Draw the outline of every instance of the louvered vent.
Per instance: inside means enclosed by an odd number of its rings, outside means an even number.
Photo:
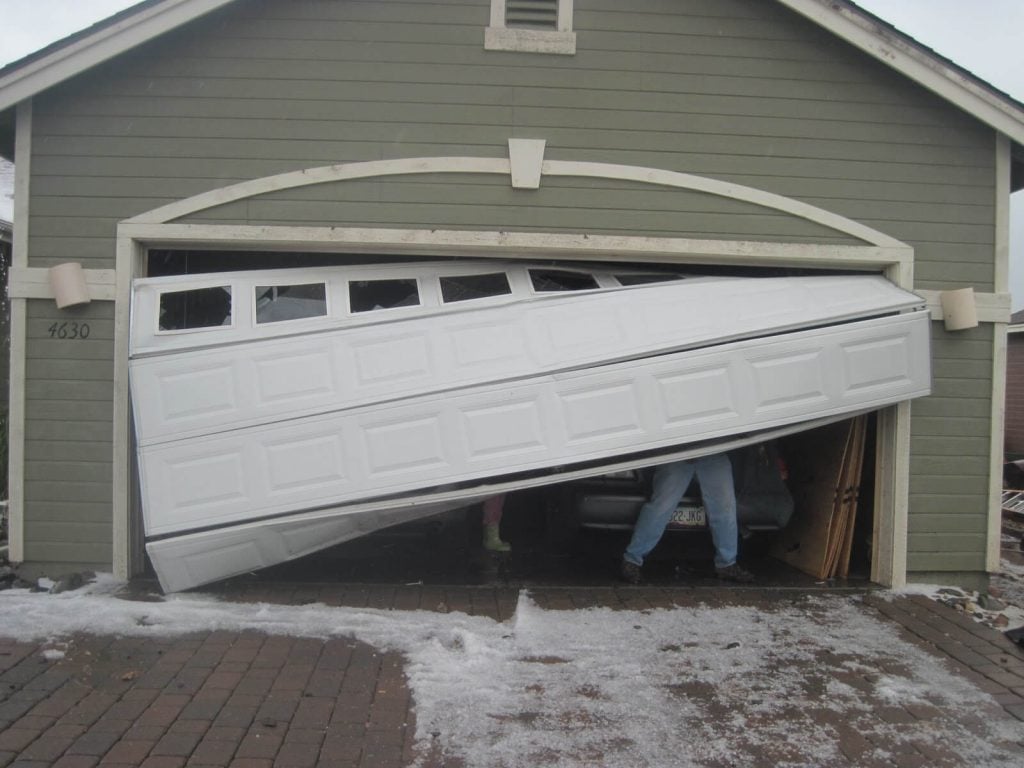
[[[542,29],[547,30],[558,30],[558,0],[506,0],[506,8],[505,21],[507,27]]]

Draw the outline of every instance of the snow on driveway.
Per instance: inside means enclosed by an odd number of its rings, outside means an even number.
[[[587,766],[596,764],[664,767],[743,764],[754,753],[777,765],[828,765],[840,762],[839,743],[911,744],[949,757],[949,765],[1020,766],[1024,725],[1007,716],[990,696],[950,670],[943,661],[902,638],[896,625],[884,622],[856,596],[828,595],[784,597],[767,609],[748,606],[684,607],[635,611],[598,608],[561,611],[540,609],[524,591],[513,618],[506,622],[456,613],[230,603],[197,593],[173,595],[158,603],[118,600],[119,583],[103,575],[82,589],[55,595],[16,590],[0,592],[0,634],[24,641],[53,641],[77,632],[165,638],[193,632],[254,630],[272,634],[321,638],[345,636],[406,656],[406,673],[416,706],[418,741],[438,745],[470,766]],[[883,761],[893,757],[880,747],[873,756]]]

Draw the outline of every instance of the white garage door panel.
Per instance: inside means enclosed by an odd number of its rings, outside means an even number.
[[[751,336],[888,312],[921,304],[920,300],[876,276],[753,278],[703,278],[577,295],[558,294],[528,299],[482,310],[452,310],[413,319],[229,344],[221,348],[177,351],[138,357],[129,362],[138,442],[143,445],[349,408],[372,403],[635,358]],[[195,337],[206,341],[221,330],[215,329]]]
[[[631,470],[651,465],[651,458],[614,457],[601,466],[592,465],[528,479],[516,478],[495,484],[432,492],[426,494],[293,514],[286,517],[179,535],[149,542],[147,550],[164,590],[171,593],[300,557],[385,527],[472,505],[499,493],[529,487],[536,487],[618,471]],[[788,425],[761,432],[746,432],[711,444],[701,443],[670,449],[658,459],[662,462],[724,451],[826,425],[832,418]]]
[[[498,385],[470,388],[450,393],[443,399],[428,396],[191,439],[143,446],[140,459],[147,535],[154,536],[431,487],[663,447],[893,403],[929,393],[929,313],[919,312],[743,342]],[[198,482],[205,488],[200,495],[191,490]],[[210,462],[232,471],[210,470]]]
[[[147,550],[161,585],[166,592],[175,592],[292,560],[365,535],[373,531],[437,514],[448,509],[474,503],[481,498],[471,497],[453,502],[420,505],[405,509],[387,510],[366,514],[343,514],[324,511],[297,519],[288,519],[195,534],[148,543]]]

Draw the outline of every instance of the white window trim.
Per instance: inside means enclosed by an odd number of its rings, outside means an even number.
[[[574,55],[576,51],[576,34],[573,30],[573,0],[558,0],[558,11],[557,30],[538,30],[506,27],[505,22],[506,0],[491,0],[491,9],[490,24],[485,31],[484,46],[486,50],[510,51],[568,55]]]

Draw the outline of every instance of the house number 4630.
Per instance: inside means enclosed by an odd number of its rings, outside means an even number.
[[[55,322],[48,329],[50,338],[77,340],[82,340],[87,339],[90,333],[90,328],[87,323],[69,322],[63,322],[59,323]]]

